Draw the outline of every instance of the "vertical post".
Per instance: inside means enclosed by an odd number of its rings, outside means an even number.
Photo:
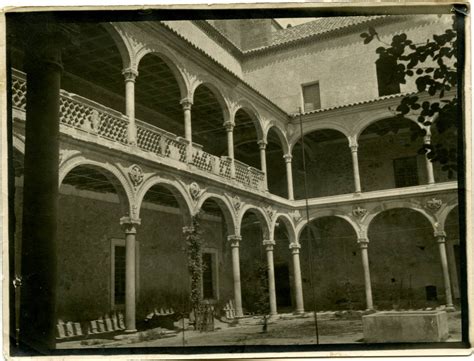
[[[368,252],[368,239],[364,238],[359,238],[358,241],[360,247],[361,253],[362,261],[364,276],[365,287],[366,301],[366,309],[371,310],[374,308],[373,303],[371,283],[369,263]]]
[[[261,169],[264,174],[264,190],[268,192],[268,178],[267,174],[266,155],[266,150],[267,142],[263,140],[259,140],[258,143],[260,151]]]
[[[290,154],[286,154],[282,157],[285,159],[286,167],[287,181],[288,195],[288,199],[290,200],[294,200],[293,184],[292,167],[292,155]]]
[[[236,316],[241,317],[243,316],[242,303],[241,289],[240,272],[240,268],[239,245],[242,237],[235,235],[228,236],[228,240],[230,243],[232,250],[232,267],[233,271],[234,291],[234,297]]]
[[[301,271],[300,262],[299,251],[301,247],[299,243],[291,243],[289,247],[292,253],[293,263],[293,272],[295,292],[296,306],[295,314],[304,314],[304,306],[303,297],[302,284]]]
[[[360,193],[361,191],[360,172],[359,172],[358,151],[358,147],[357,143],[353,144],[350,144],[351,153],[352,157],[353,171],[354,181],[355,193]]]
[[[276,315],[277,313],[276,293],[275,286],[274,264],[273,257],[273,249],[275,244],[275,240],[264,240],[263,245],[265,246],[267,259],[268,275],[269,300],[270,306],[270,315]]]
[[[62,65],[61,56],[61,47],[66,40],[67,30],[53,23],[40,23],[38,24],[23,24],[18,28],[25,28],[25,36],[28,40],[25,46],[25,53],[28,91],[26,97],[26,118],[24,170],[23,211],[21,260],[22,275],[20,326],[19,335],[22,343],[39,350],[55,349],[57,261],[57,223],[59,186],[58,182],[59,152],[59,108]]]
[[[425,155],[426,168],[427,172],[427,183],[429,184],[433,184],[435,183],[433,166],[432,162],[429,159],[427,155]],[[431,144],[431,136],[432,135],[428,134],[424,136],[424,144],[427,145]]]
[[[182,105],[184,114],[184,118],[185,138],[187,143],[186,152],[186,161],[191,164],[192,160],[192,153],[193,149],[192,142],[192,133],[191,112],[192,102],[190,99],[186,98],[181,100],[180,104]]]
[[[446,307],[448,311],[454,311],[453,298],[452,300],[451,286],[449,273],[448,266],[446,250],[446,235],[444,231],[436,231],[434,235],[436,239],[438,244],[443,275],[445,289]]]
[[[227,143],[228,153],[227,151],[228,156],[231,160],[231,178],[235,178],[235,171],[234,152],[234,148],[233,131],[235,124],[235,123],[231,121],[227,121],[223,124],[226,130],[227,136]]]
[[[460,295],[459,286],[459,282],[456,269],[456,262],[453,247],[453,242],[447,240],[446,243],[447,258],[451,284],[452,288],[453,296],[454,299],[459,299]]]
[[[126,110],[126,114],[129,120],[127,136],[127,140],[130,145],[137,145],[137,134],[135,118],[135,80],[138,75],[138,71],[131,68],[127,68],[122,71],[125,79],[125,90]]]
[[[133,219],[129,217],[122,217],[120,220],[126,238],[125,249],[126,256],[125,263],[125,324],[126,328],[125,332],[130,332],[128,333],[136,332],[136,267],[136,240],[137,226],[141,224],[139,219]]]

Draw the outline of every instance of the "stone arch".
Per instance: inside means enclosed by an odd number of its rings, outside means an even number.
[[[253,213],[256,216],[260,223],[263,236],[264,240],[268,240],[270,236],[270,223],[264,211],[261,209],[253,205],[247,204],[241,210],[238,219],[237,228],[239,231],[239,236],[241,228],[243,219],[246,213],[249,212]]]
[[[393,113],[387,110],[382,113],[375,116],[364,118],[359,121],[353,131],[354,139],[358,142],[361,134],[371,125],[380,121],[391,118],[395,117]],[[402,118],[414,123],[422,129],[423,125],[417,121],[415,117],[407,115]]]
[[[244,99],[240,99],[236,104],[233,110],[232,115],[232,119],[234,119],[237,112],[242,109],[247,113],[252,120],[254,124],[258,139],[256,141],[266,139],[264,138],[263,123],[261,117],[258,111],[248,100]]]
[[[164,178],[158,175],[154,175],[146,180],[141,186],[137,192],[136,197],[137,217],[139,216],[142,203],[144,198],[146,194],[153,186],[158,185],[162,186],[169,190],[173,195],[177,201],[182,212],[183,216],[184,224],[190,224],[192,215],[194,215],[193,210],[193,202],[188,193],[185,187],[179,182],[175,180],[171,179]]]
[[[365,219],[363,223],[367,230],[368,231],[373,220],[376,216],[385,211],[392,209],[401,209],[406,208],[415,211],[419,213],[427,219],[433,228],[433,232],[437,231],[436,223],[437,225],[436,219],[427,212],[419,205],[415,203],[408,201],[398,200],[394,200],[396,201],[385,202],[372,209]]]
[[[118,29],[115,24],[109,23],[104,23],[100,25],[102,25],[108,33],[114,42],[116,46],[119,51],[122,58],[123,68],[125,69],[133,67],[133,63],[132,58],[133,50],[127,38],[122,35]]]
[[[226,197],[214,192],[206,192],[203,196],[199,198],[198,202],[195,208],[196,213],[201,209],[204,203],[208,200],[212,200],[216,202],[223,214],[226,224],[227,230],[229,235],[235,234],[237,232],[236,225],[237,220],[235,215],[233,211],[233,208],[230,202]]]
[[[83,156],[76,156],[66,160],[59,168],[59,188],[61,186],[68,173],[75,168],[81,166],[91,167],[104,175],[114,187],[117,193],[122,212],[126,215],[133,214],[134,194],[129,182],[119,168],[112,164],[108,163],[100,162],[93,160],[87,159]]]
[[[300,222],[296,229],[296,233],[298,242],[301,237],[301,234],[306,225],[317,219],[325,217],[336,217],[344,219],[353,229],[358,238],[360,237],[362,232],[362,227],[358,224],[350,217],[346,214],[338,210],[334,209],[323,210],[319,211],[315,214],[310,217],[309,222]]]
[[[442,231],[446,230],[445,229],[445,224],[448,217],[452,210],[459,206],[458,198],[456,197],[447,202],[447,204],[438,212],[437,216],[438,224],[438,229]]]
[[[160,47],[160,50],[151,49],[146,47],[142,47],[137,51],[135,56],[136,62],[136,69],[139,73],[140,62],[145,56],[150,54],[159,58],[166,64],[173,74],[176,81],[179,87],[181,99],[188,98],[189,94],[189,82],[186,77],[183,73],[181,69],[185,69],[174,54],[164,47]]]
[[[230,114],[229,110],[229,106],[225,98],[224,93],[220,87],[216,85],[214,80],[206,78],[202,79],[194,84],[193,85],[189,92],[189,97],[194,104],[194,97],[197,89],[201,86],[208,88],[212,93],[218,102],[222,110],[223,116],[223,122],[229,120],[229,116]]]
[[[292,221],[288,215],[284,213],[277,213],[274,218],[274,220],[271,224],[271,229],[270,227],[271,235],[271,239],[274,239],[274,233],[278,222],[281,221],[285,224],[285,227],[288,233],[288,238],[289,244],[295,243],[299,243],[297,238],[296,237],[296,231]]]
[[[272,123],[271,123],[267,129],[264,135],[264,140],[267,141],[269,132],[273,129],[277,135],[280,141],[281,146],[283,151],[283,154],[289,154],[290,149],[288,141],[284,131],[277,125]]]
[[[303,133],[305,136],[311,133],[322,130],[333,130],[343,134],[349,141],[350,137],[350,131],[343,126],[333,122],[325,121],[321,121],[323,122],[318,122],[303,130]],[[301,137],[301,133],[297,130],[289,142],[289,148],[291,152],[292,152],[295,145],[300,141]]]

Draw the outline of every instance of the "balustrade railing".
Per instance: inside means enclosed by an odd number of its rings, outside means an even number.
[[[123,114],[86,98],[61,90],[60,99],[60,123],[65,126],[81,130],[89,134],[127,145],[128,118]],[[264,173],[239,161],[223,156],[219,157],[205,152],[198,145],[193,145],[192,158],[189,163],[202,171],[228,179],[232,179],[232,166],[235,166],[235,181],[247,187],[259,190],[264,190]],[[142,150],[184,163],[187,163],[186,150],[187,144],[186,140],[140,120],[136,120],[137,132],[137,146]],[[12,106],[25,112],[26,108],[26,95],[27,87],[25,74],[13,69],[12,84]]]

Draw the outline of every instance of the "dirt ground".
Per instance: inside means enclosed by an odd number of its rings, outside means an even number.
[[[316,329],[313,315],[309,313],[303,317],[297,317],[290,315],[279,315],[268,323],[267,332],[262,332],[262,319],[254,317],[242,319],[237,325],[233,326],[227,323],[216,321],[214,332],[202,332],[191,330],[179,331],[175,333],[160,336],[161,330],[150,330],[136,337],[132,336],[119,340],[103,338],[91,339],[85,341],[74,341],[58,343],[57,349],[82,348],[148,347],[218,346],[231,345],[305,345],[316,343]],[[364,344],[361,318],[329,314],[318,314],[319,344],[350,344],[355,343]],[[448,342],[461,341],[461,321],[460,312],[448,313],[448,320],[450,336]]]

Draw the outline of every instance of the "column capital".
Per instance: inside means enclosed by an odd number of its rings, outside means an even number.
[[[136,234],[137,230],[136,230],[139,225],[141,224],[141,219],[138,218],[134,218],[127,216],[120,218],[120,224],[126,234]]]
[[[431,134],[426,134],[425,136],[424,134],[423,141],[424,139],[424,144],[430,144],[431,142]]]
[[[265,245],[266,250],[269,251],[273,250],[273,248],[276,243],[274,240],[263,240],[262,244],[263,244],[264,247]]]
[[[353,144],[349,145],[351,152],[354,153],[358,151],[358,144]]]
[[[265,150],[267,145],[267,142],[264,140],[260,140],[256,143],[258,144],[260,149],[263,150]]]
[[[242,237],[237,235],[229,235],[227,238],[228,242],[230,242],[232,248],[238,248],[241,240],[242,240]]]
[[[232,132],[234,127],[235,127],[235,123],[231,121],[225,121],[223,124],[223,125],[227,132]]]
[[[434,235],[438,242],[439,243],[444,243],[445,241],[446,236],[446,232],[442,230],[438,230],[434,232]]]
[[[286,154],[282,156],[284,157],[282,158],[284,158],[286,163],[291,163],[292,159],[292,155],[290,154]]]
[[[193,101],[189,98],[183,98],[180,102],[183,108],[183,110],[191,110],[192,104],[193,106]]]
[[[369,240],[366,238],[358,238],[357,243],[358,243],[360,248],[368,248],[368,246]]]
[[[294,254],[298,254],[301,247],[302,246],[298,243],[294,242],[292,243],[290,243],[289,248],[292,252]]]
[[[135,82],[136,78],[138,75],[138,71],[132,68],[126,68],[122,70],[122,74],[124,77],[126,82]]]

